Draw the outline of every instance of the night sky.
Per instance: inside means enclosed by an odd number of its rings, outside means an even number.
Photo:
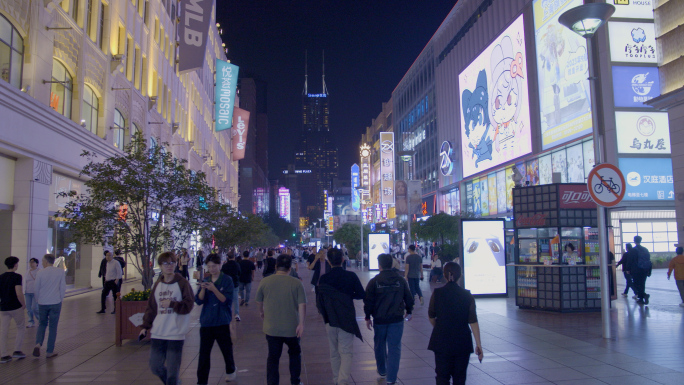
[[[304,51],[308,50],[309,93],[322,93],[321,76],[322,51],[325,50],[325,72],[330,104],[330,125],[339,148],[340,178],[350,178],[350,166],[358,160],[358,144],[365,129],[380,112],[382,103],[388,101],[394,89],[456,2],[443,0],[426,2],[413,0],[376,1],[318,0],[218,0],[217,20],[224,29],[223,38],[229,51],[228,56],[232,63],[240,66],[240,72],[268,83],[269,157],[269,179],[277,178],[285,167],[294,160],[294,151],[301,128],[301,99],[304,83]]]

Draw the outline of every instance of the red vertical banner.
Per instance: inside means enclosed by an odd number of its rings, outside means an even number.
[[[250,112],[239,108],[235,106],[233,116],[233,125],[231,130],[232,150],[232,160],[235,161],[244,159],[248,130]]]

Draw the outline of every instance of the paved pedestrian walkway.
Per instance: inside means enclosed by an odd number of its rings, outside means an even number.
[[[613,303],[611,314],[614,336],[611,340],[601,339],[601,313],[559,314],[517,309],[513,299],[492,298],[476,300],[485,356],[481,364],[473,357],[468,372],[468,384],[618,384],[623,385],[684,384],[684,309],[678,306],[680,300],[673,281],[666,281],[665,270],[655,270],[647,285],[651,298],[650,306],[639,306],[631,299],[621,297]],[[161,383],[148,369],[149,344],[126,340],[123,347],[114,347],[114,316],[94,314],[99,308],[99,291],[68,297],[63,305],[56,347],[57,357],[49,359],[29,357],[0,366],[0,384],[129,384],[144,385]],[[413,318],[405,327],[399,377],[400,383],[406,385],[434,384],[434,360],[432,352],[426,349],[431,330],[427,315],[430,287],[426,281],[420,284],[426,297],[425,306],[417,305]],[[235,324],[234,352],[239,378],[232,384],[249,385],[265,385],[266,344],[256,306],[252,299],[249,306],[240,308],[241,322]],[[305,385],[332,385],[327,337],[323,323],[315,308],[314,297],[308,282],[310,276],[301,263],[300,273],[304,278],[308,299],[306,327],[304,332],[302,380]],[[352,378],[357,385],[385,384],[377,379],[372,343],[372,332],[365,329],[361,301],[355,301],[364,341],[355,340]],[[193,327],[187,337],[183,353],[182,384],[195,384],[199,343],[198,309],[194,309]],[[225,383],[225,372],[219,350],[216,346],[212,353],[211,384]],[[30,353],[35,340],[35,328],[27,330],[23,351]],[[281,363],[281,384],[288,384],[287,355],[285,351]],[[375,273],[358,273],[364,285]],[[129,291],[137,283],[124,284],[124,291]],[[618,276],[619,291],[624,281]],[[256,291],[257,279],[252,290],[252,298]]]

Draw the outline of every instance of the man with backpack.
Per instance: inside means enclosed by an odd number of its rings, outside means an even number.
[[[649,251],[645,247],[641,246],[642,237],[638,236],[634,236],[634,243],[637,244],[633,248],[631,252],[633,255],[632,259],[634,262],[631,267],[631,272],[638,299],[636,303],[649,305],[649,301],[650,295],[645,292],[646,279],[651,275],[652,265]]]

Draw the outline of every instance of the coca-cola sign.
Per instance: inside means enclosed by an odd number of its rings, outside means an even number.
[[[559,192],[559,205],[561,209],[591,209],[596,208],[596,204],[592,199],[587,189],[587,185],[581,184],[583,185],[560,185]]]
[[[516,227],[542,227],[546,225],[546,214],[539,213],[531,216],[521,215],[516,218]]]

